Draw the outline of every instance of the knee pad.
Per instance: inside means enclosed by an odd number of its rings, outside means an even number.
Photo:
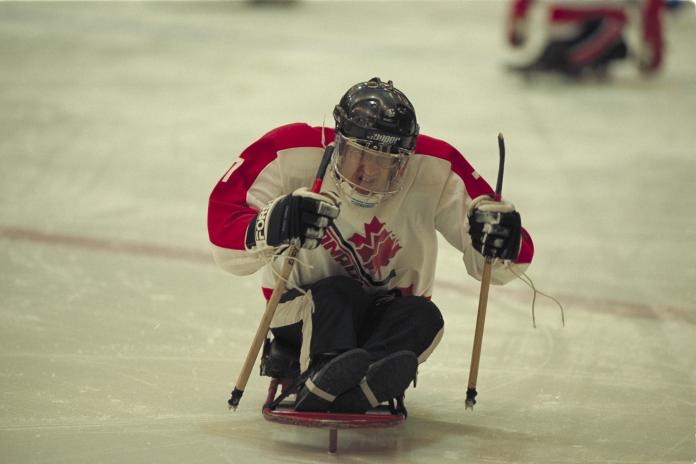
[[[402,298],[408,299],[407,306],[411,312],[411,317],[419,323],[426,327],[433,327],[437,331],[443,327],[444,321],[441,313],[438,307],[430,300],[424,297],[418,296],[408,296]]]

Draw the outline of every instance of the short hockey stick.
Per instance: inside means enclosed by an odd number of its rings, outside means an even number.
[[[485,320],[490,283],[493,258],[486,257],[482,274],[477,317],[468,384],[466,395],[465,408],[472,409],[476,403],[475,399],[478,394],[476,388],[480,357]],[[503,135],[499,132],[498,136],[499,158],[499,166],[495,193],[497,201],[501,198],[505,156],[505,147]]]
[[[279,278],[268,302],[264,313],[258,327],[255,335],[228,403],[229,408],[235,410],[239,404],[250,375],[262,345],[267,335],[281,296],[285,291],[286,287],[286,283],[291,273],[295,263],[295,259],[300,249],[300,244],[295,242],[289,246],[287,258],[283,265]],[[314,193],[319,193],[322,185],[322,181],[329,163],[333,150],[333,146],[328,146],[325,150],[311,189]]]

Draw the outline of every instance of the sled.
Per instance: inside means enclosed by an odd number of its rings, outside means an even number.
[[[278,399],[292,388],[294,381],[294,377],[285,377],[269,375],[270,373],[279,371],[269,366],[271,352],[277,359],[287,353],[278,353],[278,347],[267,340],[263,352],[261,375],[270,376],[271,378],[267,396],[262,409],[263,419],[281,424],[304,427],[328,429],[328,453],[336,454],[338,447],[338,429],[386,428],[398,426],[404,422],[407,416],[407,412],[404,403],[403,397],[391,400],[380,405],[362,414],[325,412],[307,412],[294,410],[294,393],[278,403]],[[286,358],[291,359],[292,355]]]
[[[295,411],[293,407],[294,399],[281,402],[273,410],[268,406],[292,383],[292,379],[281,379],[273,378],[270,384],[267,397],[262,410],[263,415],[266,420],[282,424],[306,427],[328,429],[329,435],[328,452],[334,454],[338,451],[338,429],[384,428],[393,427],[399,425],[405,421],[407,414],[402,399],[383,404],[362,414],[323,412],[305,412]]]

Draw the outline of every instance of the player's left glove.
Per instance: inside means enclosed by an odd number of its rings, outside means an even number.
[[[247,229],[246,244],[248,249],[259,247],[263,248],[267,246],[279,247],[296,241],[301,248],[310,249],[316,248],[320,243],[327,229],[338,216],[340,211],[340,203],[335,193],[331,192],[315,193],[304,187],[296,190],[290,194],[276,198],[262,208]]]
[[[514,260],[519,256],[521,240],[521,218],[512,203],[503,200],[496,201],[487,196],[481,196],[474,200],[468,213],[469,223],[469,233],[471,237],[473,247],[485,257],[496,258],[507,260]]]

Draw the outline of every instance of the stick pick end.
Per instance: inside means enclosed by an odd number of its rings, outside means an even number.
[[[244,391],[239,389],[235,387],[236,388],[232,391],[231,396],[227,403],[228,403],[228,409],[236,411]]]
[[[475,388],[471,387],[470,386],[467,390],[466,394],[465,409],[469,410],[473,410],[475,403],[476,405],[476,401],[475,399],[477,395],[477,392]]]

